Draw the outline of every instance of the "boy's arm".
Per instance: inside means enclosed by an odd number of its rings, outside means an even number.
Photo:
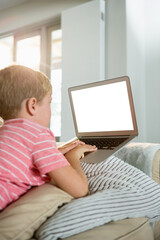
[[[85,152],[89,152],[97,150],[95,146],[85,145],[79,145],[72,150],[66,153],[65,157],[67,159],[71,166],[67,166],[60,168],[59,168],[48,173],[48,174],[53,181],[56,186],[57,186],[71,195],[76,198],[82,197],[88,194],[88,184],[87,179],[81,167],[80,162],[80,158],[83,157]]]

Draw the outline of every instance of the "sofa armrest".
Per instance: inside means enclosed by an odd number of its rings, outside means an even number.
[[[115,155],[115,156],[132,165],[139,169],[145,173],[149,176],[159,184],[160,184],[160,144],[148,143],[137,143],[131,142],[133,143],[130,143],[118,151]]]

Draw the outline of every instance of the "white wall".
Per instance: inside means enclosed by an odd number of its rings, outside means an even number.
[[[145,99],[145,91],[144,68],[144,10],[143,8],[144,4],[144,0],[119,0],[121,1],[113,0],[107,0],[106,3],[106,79],[115,78],[113,77],[128,75],[130,78],[135,108],[138,126],[139,132],[139,136],[134,140],[139,141],[143,141],[145,133],[145,109],[144,105]]]
[[[126,61],[127,61],[126,56],[126,7],[125,0],[106,0],[106,62],[106,79],[108,79],[113,78],[118,76],[122,76],[126,74],[126,66],[127,68]]]
[[[146,0],[146,63],[145,61],[146,67],[146,122],[147,120],[146,127],[146,140],[150,142],[156,142],[160,143],[160,87],[160,1],[158,0]]]
[[[145,60],[145,56],[146,48],[145,43],[146,39],[145,35],[146,13],[145,15],[146,7],[145,0],[127,0],[126,3],[126,43],[127,41],[126,48],[127,57],[126,66],[126,72],[128,76],[129,76],[131,80],[133,96],[134,100],[136,113],[139,132],[139,136],[137,137],[136,141],[146,141],[146,87]]]

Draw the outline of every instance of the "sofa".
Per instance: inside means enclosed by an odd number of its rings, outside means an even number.
[[[68,194],[49,183],[47,183],[42,186],[33,188],[19,199],[10,205],[0,213],[0,240],[36,240],[36,232],[41,226],[45,222],[52,216],[53,216],[65,205],[72,202],[73,198]],[[160,240],[160,221],[157,221],[152,225],[147,217],[139,217],[137,218],[129,218],[110,222],[79,233],[75,235],[64,238],[62,239],[69,240],[115,240],[119,239],[124,240]],[[151,143],[130,143],[117,153],[117,157],[139,169],[152,178],[155,182],[160,183],[160,145]]]

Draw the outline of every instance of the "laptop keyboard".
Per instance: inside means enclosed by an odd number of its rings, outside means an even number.
[[[86,143],[86,144],[93,145],[97,145],[95,146],[99,149],[103,149],[105,150],[109,149],[111,150],[115,148],[116,147],[117,147],[126,140],[128,139],[126,138],[86,138],[88,139],[81,138],[80,140]]]

